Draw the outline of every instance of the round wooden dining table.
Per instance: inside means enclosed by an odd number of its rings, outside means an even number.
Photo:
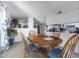
[[[37,44],[39,47],[49,50],[59,45],[62,41],[62,39],[54,37],[41,36],[36,36],[34,37],[33,37],[32,41],[31,39],[32,42]]]

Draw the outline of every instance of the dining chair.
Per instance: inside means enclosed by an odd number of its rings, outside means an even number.
[[[53,37],[59,38],[60,36],[60,32],[53,32]]]
[[[79,39],[79,35],[75,34],[77,35],[73,35],[66,43],[63,49],[62,50],[58,48],[52,49],[52,50],[48,52],[49,57],[56,58],[71,58],[72,54],[73,54],[77,43],[78,43]]]
[[[34,45],[39,46],[31,41],[33,41],[35,36],[37,36],[35,31],[34,30],[30,30],[29,33],[29,37],[26,38],[31,42],[29,43],[32,43]]]
[[[33,40],[33,37],[36,36],[36,32],[34,30],[30,30],[32,31],[29,31],[29,39],[32,40]]]
[[[33,44],[32,43],[28,44],[28,40],[26,39],[25,38],[22,32],[20,32],[24,45],[24,57],[25,57],[27,52],[37,52],[37,46]]]

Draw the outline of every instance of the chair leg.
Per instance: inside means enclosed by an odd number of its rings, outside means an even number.
[[[23,55],[24,59],[26,57],[26,53],[27,53],[26,49],[24,49],[24,57]]]

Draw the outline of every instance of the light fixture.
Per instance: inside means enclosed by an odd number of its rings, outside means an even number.
[[[62,12],[63,11],[59,11],[58,14],[61,14]]]

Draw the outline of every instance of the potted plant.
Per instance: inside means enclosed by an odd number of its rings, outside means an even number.
[[[17,35],[17,31],[15,29],[11,28],[7,28],[7,34],[9,38],[8,41],[9,41],[9,45],[13,45],[14,41],[14,37]]]

